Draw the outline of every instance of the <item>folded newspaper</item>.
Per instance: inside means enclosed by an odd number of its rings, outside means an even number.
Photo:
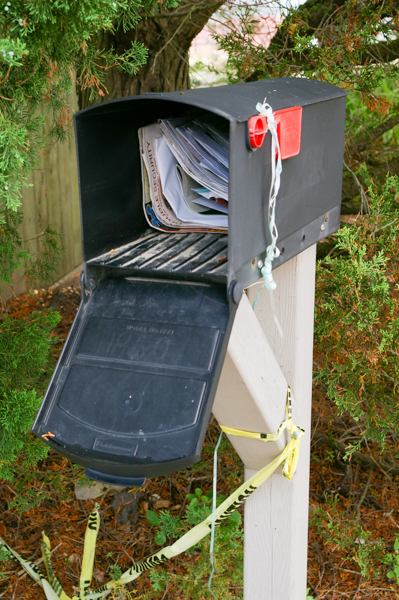
[[[228,138],[211,124],[185,118],[176,118],[157,122],[138,130],[140,146],[143,188],[143,198],[144,212],[149,225],[161,231],[178,232],[225,232],[228,227],[228,191],[229,159]]]

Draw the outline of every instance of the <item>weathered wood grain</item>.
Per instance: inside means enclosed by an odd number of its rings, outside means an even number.
[[[38,252],[40,241],[37,237],[49,224],[63,235],[63,243],[65,250],[59,270],[55,275],[55,279],[59,278],[73,270],[82,260],[79,197],[75,143],[73,132],[64,143],[52,143],[48,142],[41,158],[41,165],[31,173],[30,182],[34,184],[33,187],[24,188],[22,196],[22,210],[25,217],[20,229],[21,237],[25,240],[31,251]],[[13,290],[16,295],[26,290],[26,283],[22,273],[16,273],[14,280]],[[77,99],[76,94],[71,94],[70,103],[73,112],[77,110]],[[50,119],[46,116],[45,133],[49,133]],[[42,114],[46,114],[47,107],[43,106]]]

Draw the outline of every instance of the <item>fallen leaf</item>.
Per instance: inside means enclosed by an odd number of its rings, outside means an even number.
[[[95,568],[93,572],[93,577],[98,585],[100,585],[104,583],[105,576],[103,572],[96,568]]]
[[[170,501],[166,500],[159,500],[154,504],[154,508],[156,509],[167,508],[170,506]]]
[[[94,499],[99,497],[103,495],[108,488],[102,483],[97,482],[95,483],[87,483],[81,484],[75,483],[75,497],[79,500],[83,500]]]

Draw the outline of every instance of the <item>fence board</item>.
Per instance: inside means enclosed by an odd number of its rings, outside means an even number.
[[[59,279],[71,271],[82,262],[80,213],[75,142],[73,132],[64,143],[47,143],[45,150],[42,155],[40,166],[31,173],[30,181],[34,186],[23,189],[22,202],[22,210],[25,218],[19,230],[23,240],[29,240],[30,249],[38,252],[40,241],[36,238],[49,224],[63,235],[64,252],[60,267],[55,275],[55,279]],[[13,292],[17,295],[25,291],[27,287],[22,272],[17,272],[14,277]],[[70,95],[70,106],[74,112],[78,109],[76,93]],[[46,116],[45,132],[48,133],[50,126],[50,119]],[[42,114],[47,115],[47,106],[41,108]]]

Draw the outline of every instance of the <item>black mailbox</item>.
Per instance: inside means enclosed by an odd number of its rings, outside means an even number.
[[[326,83],[298,78],[282,78],[243,84],[127,98],[98,105],[79,112],[75,118],[79,172],[84,261],[82,301],[32,431],[69,459],[86,466],[88,477],[105,482],[139,486],[146,478],[167,474],[198,462],[236,308],[243,289],[261,277],[259,267],[271,238],[265,224],[271,177],[271,153],[270,132],[262,145],[251,127],[257,104],[265,99],[279,115],[293,108],[300,117],[299,153],[283,160],[281,183],[276,205],[279,257],[273,261],[274,268],[339,228],[346,92]],[[187,116],[194,112],[196,116],[220,115],[229,129],[229,233],[166,233],[149,228],[143,212],[141,165],[138,129],[162,119]]]

